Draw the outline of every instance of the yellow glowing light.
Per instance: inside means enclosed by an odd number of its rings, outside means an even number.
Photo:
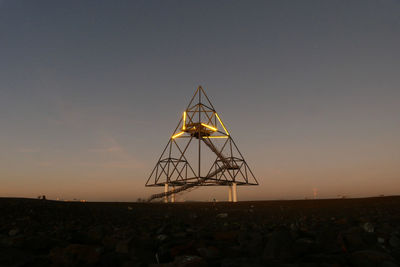
[[[184,132],[180,132],[176,134],[171,137],[173,139],[174,139],[184,134]]]
[[[203,123],[201,123],[201,125],[212,130],[213,131],[217,131],[217,128],[211,126]]]
[[[228,138],[228,136],[203,136],[203,138]]]
[[[229,135],[229,133],[222,122],[217,113],[215,113],[216,116],[222,126],[227,134]]]
[[[185,130],[186,128],[186,110],[183,114],[183,119],[182,130]]]

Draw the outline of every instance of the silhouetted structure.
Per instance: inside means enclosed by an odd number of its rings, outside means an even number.
[[[229,201],[237,202],[237,193],[236,186],[247,185],[258,185],[257,181],[230,134],[217,113],[206,94],[201,86],[199,86],[186,109],[183,113],[182,117],[173,133],[146,183],[146,186],[164,186],[164,192],[153,195],[148,199],[150,201],[156,198],[160,198],[164,197],[165,202],[168,202],[168,197],[171,196],[171,201],[175,202],[175,194],[181,192],[193,189],[199,186],[229,186]],[[206,145],[216,158],[210,167],[206,168],[205,157],[208,157],[202,149],[202,144]],[[168,190],[171,185],[172,190]]]

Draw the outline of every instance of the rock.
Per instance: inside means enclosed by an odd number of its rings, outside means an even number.
[[[162,233],[167,231],[169,226],[167,224],[163,224],[162,226],[157,229],[156,234],[162,234]]]
[[[392,247],[396,248],[400,248],[400,238],[398,236],[394,235],[392,235],[389,240],[389,243]]]
[[[346,248],[343,239],[341,235],[338,236],[337,232],[333,230],[334,229],[327,227],[323,227],[318,233],[316,238],[316,242],[321,251],[323,251],[326,253],[335,253],[342,252],[347,249]]]
[[[29,237],[25,239],[22,246],[26,249],[34,252],[41,253],[48,253],[52,248],[57,246],[61,246],[65,244],[65,242],[58,240],[56,240],[44,235],[40,236],[37,236]]]
[[[188,216],[192,219],[197,219],[198,217],[199,216],[195,213],[192,213]]]
[[[122,265],[122,267],[146,267],[147,265],[136,260],[131,260],[124,262]],[[109,266],[114,265],[114,266],[116,265],[112,264]]]
[[[47,255],[37,255],[31,259],[24,265],[22,266],[38,267],[42,267],[51,266],[51,262]]]
[[[392,262],[393,258],[389,255],[385,253],[377,251],[371,250],[364,250],[360,251],[357,251],[352,253],[350,259],[353,265],[358,266],[366,266],[364,267],[371,266],[378,266],[382,264],[384,262]]]
[[[377,241],[379,244],[384,244],[385,243],[385,239],[383,237],[379,237],[378,236]]]
[[[18,235],[13,237],[8,238],[8,246],[18,248],[23,248],[25,246],[26,242],[26,238],[24,236]]]
[[[9,236],[13,237],[17,235],[18,233],[19,235],[20,230],[18,228],[14,228],[9,231]]]
[[[352,251],[361,250],[366,248],[366,243],[365,245],[362,229],[358,227],[353,227],[340,234],[338,238],[343,244],[346,251]]]
[[[387,261],[383,262],[380,266],[381,267],[399,267],[399,265],[398,265],[393,262],[389,261]]]
[[[291,223],[290,225],[290,229],[293,231],[298,231],[299,229],[299,227],[297,223],[295,222],[296,223]]]
[[[338,218],[340,219],[336,219],[335,222],[337,225],[344,225],[348,224],[348,219],[346,218]]]
[[[218,241],[235,242],[238,236],[238,232],[236,231],[228,231],[226,232],[216,232],[214,235],[214,239]]]
[[[16,248],[0,248],[0,266],[24,266],[28,261],[32,260],[33,256],[31,254]]]
[[[104,236],[104,232],[105,232],[103,227],[101,226],[96,226],[91,228],[90,228],[87,233],[88,238],[92,241],[94,242],[98,242],[102,240]]]
[[[377,238],[375,233],[371,233],[365,232],[363,234],[363,239],[367,247],[371,247],[375,246],[375,245],[377,242]]]
[[[222,260],[221,261],[221,267],[259,267],[266,266],[257,260],[253,258],[226,258]],[[279,267],[293,267],[290,265],[286,265],[274,264],[270,266]]]
[[[130,240],[122,240],[124,241],[120,241],[116,244],[115,248],[115,252],[124,254],[128,254],[130,251],[130,245],[129,247]]]
[[[69,242],[75,244],[87,244],[92,242],[92,241],[89,237],[87,232],[82,230],[78,230],[80,231],[73,231],[71,234]]]
[[[344,255],[338,254],[324,254],[320,253],[322,254],[317,254],[303,255],[305,256],[300,259],[300,262],[298,266],[328,266],[348,266],[348,263]]]
[[[367,222],[362,225],[362,226],[365,231],[369,233],[373,233],[374,231],[374,227],[372,223],[368,222]]]
[[[106,267],[111,266],[120,266],[126,261],[128,261],[128,259],[125,254],[121,254],[114,252],[109,252],[100,256],[100,257],[97,263],[96,262],[96,266]]]
[[[7,234],[7,236],[5,235],[0,234],[0,247],[8,247],[9,245],[9,238]]]
[[[295,241],[293,245],[295,252],[296,255],[301,256],[307,254],[309,254],[313,252],[316,245],[314,241],[310,239],[304,238],[300,238]]]
[[[26,264],[31,261],[34,258],[32,254],[28,252],[28,253],[19,249],[13,248],[0,248],[0,266],[30,266]]]
[[[182,232],[184,231],[180,232],[177,232],[173,234],[173,238],[178,239],[184,239],[186,238],[188,230],[191,230],[189,229],[186,230],[187,232]]]
[[[228,216],[228,214],[226,213],[220,213],[215,216],[218,218],[227,218]]]
[[[212,247],[213,246],[209,247],[202,247],[197,249],[198,252],[200,256],[208,260],[209,259],[213,259],[218,258],[219,254],[220,254],[218,249],[216,247]]]
[[[187,241],[186,243],[174,246],[175,247],[170,248],[170,253],[171,257],[175,258],[175,257],[183,255],[196,255],[197,253],[197,252],[194,246],[194,242],[193,240],[191,241]]]
[[[161,234],[157,236],[157,240],[161,241],[161,242],[167,239],[168,237],[168,236],[164,234]]]
[[[106,236],[102,239],[101,243],[106,249],[111,251],[115,250],[116,245],[118,244],[119,240],[113,236],[109,235],[110,236]]]
[[[286,229],[281,229],[273,232],[270,236],[264,249],[263,256],[263,260],[267,262],[271,260],[279,260],[286,261],[294,257],[294,253],[293,246],[292,242],[293,242],[290,232]]]
[[[241,231],[238,236],[238,241],[242,250],[249,255],[254,256],[258,256],[262,254],[263,250],[263,234],[257,231],[246,232],[242,231]]]
[[[66,266],[87,265],[93,265],[99,261],[100,254],[98,249],[94,247],[80,244],[72,244],[65,248],[56,248],[50,251],[50,257],[54,265],[59,266]]]
[[[177,267],[204,267],[208,266],[206,261],[202,258],[198,256],[190,255],[181,255],[183,256],[176,257],[173,263],[172,264]]]
[[[171,262],[173,261],[173,257],[171,255],[170,248],[165,244],[158,248],[156,255],[155,253],[155,258],[157,263],[164,263]]]

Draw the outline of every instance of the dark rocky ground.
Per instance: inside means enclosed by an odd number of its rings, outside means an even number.
[[[173,204],[141,203],[86,203],[60,202],[40,200],[0,198],[0,266],[288,266],[380,266],[384,267],[399,266],[400,260],[400,197],[384,197],[380,198],[323,200],[245,202],[235,203],[177,203]]]

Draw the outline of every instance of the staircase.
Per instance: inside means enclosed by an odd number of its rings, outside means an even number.
[[[202,139],[205,144],[220,158],[226,168],[224,169],[238,169],[239,167],[236,163],[229,161],[213,144],[208,138],[204,138]]]
[[[212,143],[208,138],[202,138],[203,142],[218,156],[223,163],[223,166],[222,166],[210,173],[204,178],[202,178],[196,182],[194,183],[186,184],[178,188],[169,191],[151,195],[148,200],[148,202],[152,201],[153,199],[167,197],[173,194],[176,194],[185,191],[189,189],[193,189],[198,186],[199,186],[203,183],[209,178],[213,177],[226,169],[238,169],[239,167],[236,163],[232,162],[229,161]]]

